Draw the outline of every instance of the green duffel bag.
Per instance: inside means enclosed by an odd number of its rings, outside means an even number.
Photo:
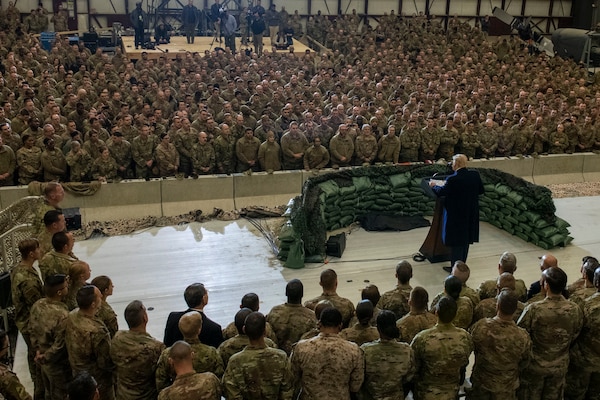
[[[304,267],[304,255],[305,257],[304,242],[300,239],[293,243],[290,249],[285,262],[284,263],[284,267],[292,269],[299,269]]]

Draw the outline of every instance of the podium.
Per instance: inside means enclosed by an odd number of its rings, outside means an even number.
[[[426,238],[419,251],[430,263],[437,263],[451,260],[451,248],[444,245],[442,240],[443,220],[443,198],[438,197],[429,186],[429,180],[432,179],[441,180],[446,178],[446,176],[438,176],[432,177],[427,177],[422,179],[421,186],[427,196],[433,198],[436,200],[432,222]]]

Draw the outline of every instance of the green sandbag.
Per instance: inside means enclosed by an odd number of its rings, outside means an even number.
[[[326,202],[327,197],[325,193],[321,193],[319,196],[319,199],[321,204],[325,204]]]
[[[527,234],[531,239],[531,240],[535,242],[539,242],[541,239],[539,235],[536,232],[532,231],[530,232],[527,233]]]
[[[409,186],[411,182],[411,178],[409,174],[405,173],[406,174],[401,174],[393,175],[389,176],[390,181],[393,188],[403,188]]]
[[[565,239],[564,244],[562,245],[566,246],[572,242],[574,238],[570,236],[566,236]]]
[[[490,223],[500,229],[503,229],[501,222],[500,222],[495,218],[489,220]]]
[[[542,240],[541,240],[537,243],[537,247],[538,246],[546,250],[550,250],[552,247],[551,245]]]
[[[506,206],[505,205],[502,201],[498,199],[494,199],[493,201],[498,207],[498,209],[502,209]]]
[[[528,237],[528,236],[521,232],[515,232],[515,235],[523,240],[527,242],[530,241]]]
[[[343,227],[345,227],[349,225],[353,222],[354,222],[354,216],[352,215],[348,215],[346,216],[341,218],[339,222],[339,224]]]
[[[505,205],[505,209],[510,210],[511,214],[515,216],[521,214],[521,210],[517,209],[518,208],[512,207],[507,205],[506,207]]]
[[[347,187],[341,187],[339,190],[340,195],[344,196],[345,197],[349,195],[354,194],[356,191],[356,187],[354,186],[349,186]]]
[[[564,235],[559,234],[555,234],[548,238],[543,239],[549,243],[554,247],[563,246],[566,238]]]
[[[525,215],[530,222],[534,223],[540,219],[541,218],[539,214],[529,211],[527,211],[521,214]]]
[[[485,192],[485,197],[486,197],[493,200],[496,199],[498,199],[500,196],[495,192]]]
[[[297,236],[295,232],[293,227],[289,221],[282,226],[278,238],[280,242],[293,242],[296,240]]]
[[[554,225],[560,230],[566,229],[567,228],[571,226],[568,222],[563,219],[559,217],[556,217],[556,220]]]
[[[519,225],[525,233],[526,232],[532,232],[533,228],[529,225],[525,223],[520,223]]]
[[[524,232],[524,231],[520,225],[513,225],[513,228],[515,232]]]
[[[357,207],[359,207],[363,209],[370,209],[375,202],[375,201],[370,200],[372,201],[359,201],[357,205]]]
[[[328,229],[328,230],[333,231],[341,228],[341,225],[339,223],[335,223],[331,225]]]
[[[329,197],[334,195],[338,195],[340,189],[336,182],[332,180],[328,180],[328,181],[323,182],[318,185],[321,190]]]
[[[506,185],[500,183],[496,185],[496,193],[497,193],[501,196],[505,196],[512,191],[510,187]]]
[[[506,197],[510,199],[514,204],[518,204],[522,202],[523,198],[524,197],[515,191],[512,191],[508,193]]]
[[[353,185],[356,189],[357,192],[362,192],[367,190],[371,188],[372,185],[369,177],[365,176],[361,176],[359,177],[352,177]]]
[[[484,191],[487,192],[495,192],[495,185],[493,184],[485,184],[484,187]]]
[[[285,260],[287,259],[289,252],[289,247],[285,248],[280,248],[279,251],[278,255],[278,259],[286,261]]]
[[[521,210],[526,211],[528,210],[527,204],[525,202],[521,202],[516,204],[516,207]]]
[[[376,193],[388,193],[390,190],[389,186],[380,184],[375,184],[373,187]]]
[[[507,208],[501,208],[503,209],[499,210],[503,214],[506,216],[507,216],[511,215],[511,211]]]
[[[341,201],[339,206],[343,208],[352,207],[353,207],[357,204],[357,200],[356,198],[352,198],[350,199],[346,199],[342,201]]]
[[[418,190],[414,189],[407,193],[407,197],[414,198],[423,198],[424,196],[424,195],[423,191],[419,188]]]
[[[520,222],[527,222],[528,220],[526,216],[521,213],[518,213],[514,215],[514,219],[515,218]]]
[[[515,205],[515,204],[512,200],[505,196],[504,197],[500,197],[499,200],[503,202],[506,206],[514,207]]]
[[[513,225],[515,225],[515,226],[519,224],[519,221],[513,217],[509,215],[508,215],[504,218]]]
[[[401,210],[405,209],[405,205],[403,204],[397,203],[393,203],[395,204],[391,204],[389,207],[390,210]]]
[[[389,201],[392,202],[394,201],[394,198],[388,193],[381,193],[379,197],[380,199],[384,199]]]
[[[536,231],[539,235],[547,240],[558,233],[558,229],[556,227],[552,226],[548,226],[542,229],[539,229]]]
[[[304,248],[304,243],[300,238],[295,242],[294,242],[290,249],[286,260],[283,267],[294,269],[299,269],[304,267],[304,257],[305,253]]]
[[[395,189],[391,192],[393,196],[400,197],[400,196],[404,196],[411,191],[410,190],[410,189],[406,187],[402,187],[404,188],[399,188]]]
[[[545,220],[541,218],[539,219],[533,223],[533,226],[538,230],[539,230],[547,227],[551,225]]]

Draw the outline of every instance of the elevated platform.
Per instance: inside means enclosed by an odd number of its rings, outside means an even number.
[[[183,36],[175,36],[171,37],[171,43],[164,45],[158,45],[155,50],[135,49],[135,45],[134,36],[122,36],[124,50],[124,54],[131,60],[141,59],[142,53],[145,51],[150,59],[157,59],[162,56],[172,59],[176,58],[177,54],[184,54],[188,52],[197,53],[202,53],[213,50],[218,47],[224,48],[224,38],[223,43],[213,42],[213,37],[201,36],[197,36],[193,44],[187,44],[187,39]],[[295,39],[293,40],[294,54],[301,56],[308,50],[312,52],[310,48]],[[251,43],[250,46],[242,46],[240,37],[236,37],[236,49],[239,51],[248,48],[253,48]],[[264,51],[271,51],[270,38],[263,38]],[[290,50],[278,50],[277,53],[288,53]]]

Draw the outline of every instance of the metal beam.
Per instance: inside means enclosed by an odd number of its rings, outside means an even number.
[[[477,0],[476,9],[476,15],[478,16],[482,15],[480,14],[481,12],[481,0]]]
[[[447,32],[448,26],[449,17],[450,9],[450,0],[446,0],[445,14],[446,14],[444,26],[444,27]]]
[[[522,0],[521,9],[521,15],[524,16],[525,16],[526,4],[527,0]]]
[[[554,0],[550,0],[549,2],[548,21],[547,19],[546,29],[545,33],[549,33],[550,31],[551,19],[552,21],[553,14]]]

